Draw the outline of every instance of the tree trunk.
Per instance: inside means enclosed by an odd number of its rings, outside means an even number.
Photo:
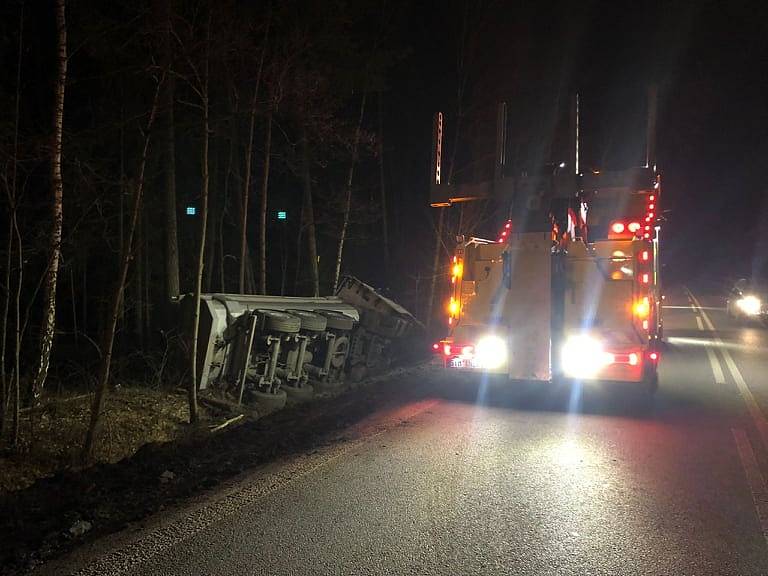
[[[209,293],[212,291],[213,275],[215,268],[217,248],[218,233],[217,233],[219,218],[218,214],[221,210],[220,206],[219,181],[217,177],[219,172],[220,138],[216,137],[214,145],[214,149],[212,162],[213,166],[210,172],[209,181],[212,181],[209,192],[210,229],[208,231],[209,239],[206,244],[205,264],[203,282],[203,293]]]
[[[22,57],[23,51],[23,30],[25,2],[22,0],[20,7],[18,31],[19,35],[17,47],[17,63],[15,90],[14,126],[13,145],[13,156],[9,200],[9,223],[5,277],[5,297],[2,318],[2,344],[0,344],[0,404],[0,439],[3,434],[6,413],[10,390],[6,370],[7,333],[9,311],[11,296],[11,274],[13,243],[13,231],[18,231],[16,225],[17,172],[18,162],[18,146],[20,111]],[[21,245],[20,240],[18,244],[19,261],[23,262],[21,255]],[[20,285],[22,272],[20,266],[18,273]],[[14,413],[18,414],[18,401]],[[18,423],[18,417],[14,418],[14,424]],[[18,344],[15,353],[18,357]],[[15,433],[14,438],[14,445],[17,435]]]
[[[165,113],[165,121],[161,157],[164,161],[164,180],[165,260],[164,268],[166,295],[166,300],[175,300],[179,298],[180,292],[180,276],[178,246],[177,197],[176,191],[175,134],[175,83],[170,71],[173,62],[172,21],[172,0],[162,0],[162,5],[158,11],[158,17],[162,18],[163,26],[162,36],[163,46],[163,69],[165,76],[165,84],[162,96]]]
[[[57,71],[55,87],[53,130],[51,162],[51,184],[53,200],[53,226],[51,231],[49,263],[45,286],[45,309],[40,341],[40,353],[32,384],[33,404],[36,404],[42,392],[47,376],[55,331],[56,311],[56,291],[60,257],[63,222],[62,140],[67,62],[67,35],[65,15],[65,0],[56,0],[57,62]]]
[[[268,198],[268,190],[271,150],[272,136],[272,109],[267,112],[265,140],[264,161],[260,213],[260,240],[259,245],[260,277],[259,288],[260,294],[267,295],[266,272],[266,267],[267,263],[266,254],[266,236],[267,220]]]
[[[172,76],[166,76],[166,84],[164,92],[164,96],[166,111],[166,124],[164,132],[165,166],[164,210],[165,222],[165,259],[166,299],[171,300],[178,300],[180,293],[180,272],[179,268],[177,210],[175,147],[174,88],[174,82]]]
[[[141,158],[139,166],[129,228],[126,240],[126,248],[121,258],[121,265],[118,277],[111,297],[109,322],[103,334],[102,349],[102,355],[99,370],[99,375],[91,408],[90,421],[83,448],[83,459],[87,461],[92,457],[96,437],[103,405],[107,394],[115,336],[120,307],[133,250],[135,232],[140,221],[144,184],[144,177],[150,143],[151,134],[157,112],[163,80],[159,80],[156,87],[146,128]]]
[[[22,327],[21,322],[21,297],[23,282],[23,267],[24,261],[22,239],[18,225],[18,221],[15,209],[12,215],[12,223],[16,238],[17,250],[17,264],[18,268],[16,290],[14,306],[15,330],[14,357],[14,364],[12,388],[13,392],[13,418],[12,445],[17,447],[19,439],[20,387],[20,358]]]
[[[255,86],[250,108],[249,121],[249,132],[248,145],[246,150],[245,177],[242,198],[240,259],[239,288],[240,293],[244,293],[246,286],[246,266],[248,259],[246,254],[247,250],[247,222],[251,175],[251,171],[256,114],[263,66],[271,20],[271,16],[269,16],[265,30],[265,34],[260,57]]]
[[[319,278],[318,259],[316,237],[316,229],[314,217],[309,152],[309,146],[305,127],[302,133],[301,141],[302,153],[302,172],[304,188],[303,195],[303,216],[306,220],[306,225],[302,224],[302,227],[306,230],[308,241],[308,261],[311,276],[313,291],[313,296],[319,296]]]
[[[12,209],[9,205],[8,226],[7,251],[4,275],[4,297],[2,317],[0,324],[0,439],[3,435],[5,418],[7,404],[8,388],[5,358],[6,351],[7,329],[8,318],[11,298],[11,274],[13,239],[13,232],[11,211]]]
[[[199,246],[194,294],[194,311],[192,333],[190,365],[190,381],[188,387],[188,395],[190,423],[194,425],[198,422],[197,385],[197,358],[202,279],[204,271],[204,261],[206,241],[208,211],[209,171],[208,163],[209,159],[209,78],[210,38],[211,15],[209,10],[206,32],[206,52],[202,84],[200,93],[202,102],[203,122],[203,146],[201,162],[201,217]]]
[[[384,258],[385,275],[389,272],[390,254],[388,235],[388,221],[384,154],[384,116],[383,91],[380,91],[378,101],[378,119],[379,127],[378,150],[380,185],[380,198],[382,225],[382,238]]]
[[[134,263],[132,289],[134,298],[132,316],[134,334],[140,347],[143,349],[144,341],[144,261],[143,253],[144,249],[144,238],[143,221],[139,217],[134,235],[135,239],[132,248],[126,248],[127,251],[132,249]],[[136,192],[134,192],[134,202]]]
[[[367,93],[363,92],[358,122],[355,133],[352,152],[352,157],[347,180],[345,205],[344,209],[343,222],[338,245],[332,293],[335,294],[338,287],[340,276],[343,254],[344,245],[348,228],[351,208],[352,188],[355,166],[357,161],[359,144],[366,103]]]

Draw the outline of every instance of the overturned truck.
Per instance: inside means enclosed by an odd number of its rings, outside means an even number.
[[[298,400],[311,399],[316,389],[332,390],[348,380],[359,380],[371,373],[380,372],[403,357],[401,351],[409,348],[403,344],[419,336],[421,324],[405,309],[354,277],[345,277],[334,297],[291,297],[231,294],[202,294],[197,364],[198,385],[199,390],[214,389],[229,392],[241,402],[250,400],[269,410],[281,409],[289,396]]]

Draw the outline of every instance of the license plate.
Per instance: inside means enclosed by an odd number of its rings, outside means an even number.
[[[450,362],[450,368],[475,368],[475,364],[473,359],[453,358]]]

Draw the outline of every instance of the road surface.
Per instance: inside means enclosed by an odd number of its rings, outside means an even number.
[[[660,389],[650,410],[623,389],[556,389],[530,385],[511,388],[485,385],[475,379],[424,371],[414,377],[414,396],[395,400],[364,421],[326,441],[318,450],[267,466],[180,510],[160,515],[139,528],[108,539],[44,569],[43,573],[166,575],[439,574],[768,575],[768,422],[768,329],[729,321],[719,300],[679,291],[667,298],[666,331],[668,342],[660,366]]]

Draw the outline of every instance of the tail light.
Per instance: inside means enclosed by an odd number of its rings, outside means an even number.
[[[611,226],[611,228],[612,232],[616,234],[620,234],[624,233],[625,229],[625,226],[623,222],[614,222]]]
[[[632,233],[635,233],[640,230],[641,226],[639,222],[632,222],[627,226],[627,230]]]

